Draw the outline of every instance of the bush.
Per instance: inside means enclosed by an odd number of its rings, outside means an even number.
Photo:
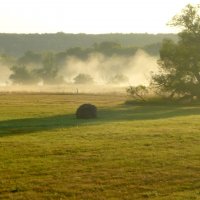
[[[135,99],[145,101],[145,97],[148,93],[148,90],[146,86],[140,85],[135,87],[131,86],[126,90],[128,94],[129,94]]]
[[[77,109],[76,114],[76,118],[81,119],[85,119],[96,118],[97,116],[97,110],[96,106],[95,106],[91,104],[84,104],[82,105]]]
[[[90,84],[94,83],[93,78],[88,74],[81,74],[77,75],[74,79],[74,83],[77,84]]]

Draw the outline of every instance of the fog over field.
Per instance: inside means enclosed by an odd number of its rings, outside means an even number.
[[[134,85],[143,84],[148,85],[150,77],[150,72],[157,70],[157,59],[148,55],[148,54],[141,50],[138,50],[136,54],[127,58],[127,57],[118,56],[106,57],[101,54],[91,54],[87,60],[85,61],[72,57],[67,60],[65,65],[60,71],[60,75],[66,74],[65,79],[68,82],[73,82],[73,78],[79,73],[88,74],[94,79],[94,83],[102,85],[109,84],[107,83],[114,84],[120,84],[118,85],[130,84]],[[122,75],[128,79],[126,80],[113,80],[117,75]]]
[[[23,83],[23,79],[21,84],[13,82],[11,78],[13,73],[11,66],[7,66],[1,62],[0,86],[1,84],[0,91],[48,91],[57,92],[55,91],[64,92],[74,92],[78,90],[84,92],[88,92],[94,90],[93,92],[102,91],[111,91],[131,85],[148,85],[150,82],[152,72],[156,72],[158,70],[157,59],[159,58],[151,56],[142,50],[138,50],[135,54],[131,56],[113,55],[109,57],[104,55],[100,53],[94,53],[90,54],[86,59],[81,59],[77,57],[73,56],[67,56],[63,64],[53,70],[57,70],[54,77],[57,81],[55,83],[54,81],[47,83],[40,79],[34,83],[28,83],[30,84]],[[43,66],[37,65],[34,63],[29,63],[26,67],[27,71],[32,73],[35,69],[39,69]],[[24,72],[20,72],[22,77],[19,78],[26,79],[27,77],[22,74]],[[64,81],[58,82],[59,79]]]
[[[9,82],[9,77],[11,74],[12,73],[8,66],[6,66],[0,63],[0,70],[1,68],[0,72],[1,70],[0,77],[0,86],[2,87],[3,86],[7,86]]]

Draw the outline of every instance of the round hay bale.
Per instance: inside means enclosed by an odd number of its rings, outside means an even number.
[[[84,104],[82,105],[77,109],[76,114],[76,118],[81,119],[87,119],[96,118],[97,116],[97,110],[96,106],[95,106],[91,104]]]

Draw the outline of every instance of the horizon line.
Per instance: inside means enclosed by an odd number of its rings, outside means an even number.
[[[0,32],[0,34],[21,34],[25,35],[36,34],[42,35],[43,34],[66,34],[81,35],[81,34],[84,35],[99,35],[114,34],[141,34],[157,35],[162,34],[175,34],[175,35],[178,33],[168,32],[160,32],[156,33],[144,32],[113,32],[97,33],[92,33],[80,32],[76,33],[70,32],[64,32],[61,31],[57,32],[28,32],[30,33],[24,32]]]

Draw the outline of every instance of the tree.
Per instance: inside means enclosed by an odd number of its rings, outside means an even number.
[[[101,53],[107,56],[112,56],[113,54],[117,54],[121,52],[122,50],[122,49],[121,45],[115,42],[110,41],[107,41],[103,42],[99,44],[94,44],[94,50],[96,50],[96,51]]]
[[[35,74],[28,70],[26,66],[16,66],[16,65],[11,68],[11,69],[13,73],[11,74],[9,78],[10,78],[10,81],[11,79],[13,83],[22,84],[34,84],[39,82],[39,80],[37,76]]]
[[[79,74],[74,78],[74,83],[77,84],[93,84],[94,82],[92,77],[88,74],[81,74],[83,73]]]
[[[40,79],[43,80],[44,84],[59,84],[64,83],[64,78],[59,73],[59,66],[56,62],[54,53],[50,52],[48,52],[43,55],[42,66],[42,68],[35,70],[35,72]]]
[[[19,58],[17,62],[18,62],[19,65],[23,65],[34,64],[36,65],[41,63],[42,61],[41,55],[37,53],[35,53],[31,51],[27,51],[23,56]]]
[[[163,42],[160,51],[160,58],[158,62],[160,69],[160,73],[153,76],[153,83],[162,91],[169,93],[171,97],[177,96],[182,97],[188,96],[192,98],[195,97],[200,98],[200,16],[199,14],[200,10],[200,6],[193,6],[189,4],[182,10],[181,13],[173,17],[171,22],[168,24],[177,27],[181,27],[182,31],[178,35],[179,39],[177,43],[173,42],[172,40],[166,39]]]

